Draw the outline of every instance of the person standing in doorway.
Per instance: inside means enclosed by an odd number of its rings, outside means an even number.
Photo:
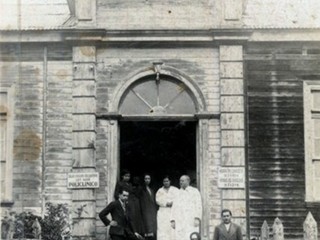
[[[189,240],[191,234],[195,232],[199,232],[202,214],[202,204],[200,192],[195,188],[190,186],[190,177],[186,175],[182,175],[180,179],[180,189],[177,196],[173,202],[171,214],[171,226],[175,231],[175,236],[176,240]]]
[[[106,208],[105,208],[99,213],[99,217],[106,227],[110,225],[110,229],[109,233],[112,240],[126,240],[137,239],[137,238],[130,228],[130,226],[127,217],[127,203],[129,195],[129,192],[122,188],[119,188],[119,192],[118,195],[117,200],[114,201],[108,204]],[[108,214],[111,214],[112,220],[109,220],[107,217]]]
[[[132,230],[137,233],[141,236],[144,236],[144,228],[142,215],[140,201],[141,190],[142,190],[139,177],[135,176],[134,178],[133,176],[132,188],[132,192],[129,196],[128,205],[128,217]]]
[[[213,240],[242,240],[242,234],[241,227],[231,222],[232,218],[232,212],[228,209],[223,209],[221,213],[222,223],[219,225],[215,227],[214,236]]]
[[[174,205],[173,201],[176,197],[179,191],[177,187],[171,186],[171,182],[169,177],[165,176],[163,179],[163,187],[162,187],[157,191],[156,196],[156,202],[159,206],[159,209],[157,213],[157,240],[174,240],[174,232],[170,225],[170,222],[171,210],[173,203]]]
[[[114,198],[117,199],[119,193],[119,189],[124,189],[128,191],[129,193],[129,195],[132,191],[132,184],[130,183],[131,175],[130,171],[126,169],[123,169],[121,172],[121,179],[116,185],[114,194]]]
[[[141,191],[140,200],[143,222],[145,230],[145,238],[149,240],[156,240],[157,222],[156,218],[157,208],[155,201],[155,197],[154,192],[151,188],[150,186],[151,180],[151,175],[149,174],[144,174],[144,185]]]

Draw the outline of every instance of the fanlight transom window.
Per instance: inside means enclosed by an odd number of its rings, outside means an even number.
[[[129,87],[122,97],[120,104],[120,114],[131,115],[143,115],[152,114],[156,115],[177,114],[194,114],[197,112],[192,93],[184,83],[172,77],[164,75],[157,79],[155,75],[151,75],[138,80]]]

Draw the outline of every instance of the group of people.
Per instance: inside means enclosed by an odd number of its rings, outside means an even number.
[[[166,175],[163,179],[163,186],[156,192],[150,187],[151,179],[151,174],[144,174],[142,187],[138,177],[134,177],[132,183],[130,182],[131,176],[130,171],[124,170],[121,175],[121,181],[118,182],[115,189],[115,200],[108,204],[99,214],[100,219],[106,226],[110,226],[109,234],[112,240],[179,240],[200,239],[200,226],[202,214],[202,206],[201,195],[197,188],[190,186],[190,178],[187,174],[180,177],[180,189],[172,186],[170,178]],[[214,235],[214,240],[241,240],[235,237],[242,236],[240,227],[230,222],[231,216],[231,210],[223,210],[221,214],[224,224],[216,227]],[[232,233],[232,238],[225,237]],[[111,214],[112,221],[107,216]]]

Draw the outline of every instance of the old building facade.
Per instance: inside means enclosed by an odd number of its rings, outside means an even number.
[[[234,221],[242,226],[244,237],[257,237],[264,219],[271,225],[275,217],[282,219],[287,239],[302,239],[303,233],[302,224],[308,212],[312,213],[316,220],[320,221],[320,71],[320,15],[314,10],[318,3],[312,1],[295,6],[274,1],[264,5],[262,1],[206,0],[193,1],[115,0],[79,0],[61,1],[55,0],[51,10],[43,4],[34,4],[34,9],[42,6],[37,23],[50,19],[55,22],[54,26],[23,25],[27,20],[21,2],[17,23],[11,26],[2,26],[1,35],[1,156],[1,215],[12,210],[17,212],[30,211],[43,216],[46,203],[66,203],[69,207],[73,239],[107,239],[106,229],[96,215],[113,199],[113,191],[121,169],[128,167],[134,176],[150,171],[158,182],[162,174],[169,173],[176,178],[185,172],[190,175],[201,192],[204,209],[201,230],[202,239],[212,239],[214,226],[220,222],[220,210],[230,208],[233,212]],[[76,188],[68,184],[72,177],[69,173],[99,174],[98,180],[99,186]],[[174,132],[174,138],[158,133],[156,129],[166,128]],[[135,144],[134,138],[144,139]],[[222,175],[227,170],[232,176]],[[309,12],[310,20],[303,14]],[[175,130],[178,124],[182,131]],[[184,152],[181,157],[175,152]],[[277,11],[279,7],[288,11]],[[53,11],[61,14],[50,15]]]

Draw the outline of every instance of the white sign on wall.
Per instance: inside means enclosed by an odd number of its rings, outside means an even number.
[[[77,173],[68,173],[68,179],[67,184],[68,188],[72,189],[87,188],[99,188],[99,173],[97,172],[81,172]]]
[[[221,188],[245,188],[245,168],[243,167],[220,167],[218,171],[218,187]]]

